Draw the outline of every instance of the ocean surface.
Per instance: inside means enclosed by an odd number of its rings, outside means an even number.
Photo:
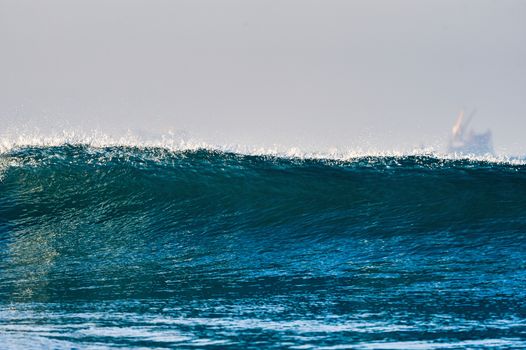
[[[366,156],[343,159],[249,155],[202,149],[176,151],[160,147],[63,145],[14,147],[0,152],[0,349],[206,348],[363,349],[380,348],[526,348],[526,165],[520,162],[439,157],[434,155]]]

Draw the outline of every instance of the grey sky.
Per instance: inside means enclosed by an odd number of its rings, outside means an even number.
[[[0,0],[0,120],[5,127],[25,125],[52,125],[110,130],[138,128],[161,132],[168,129],[182,129],[207,141],[263,145],[273,144],[317,148],[335,147],[344,148],[406,149],[416,145],[444,143],[458,112],[462,107],[479,109],[474,125],[479,131],[492,128],[497,151],[508,153],[526,153],[526,9],[526,0],[466,0],[262,1],[134,1],[130,0],[48,1]]]

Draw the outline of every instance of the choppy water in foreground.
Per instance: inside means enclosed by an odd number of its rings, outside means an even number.
[[[241,155],[203,150],[174,152],[158,148],[63,146],[12,149],[0,155],[0,347],[15,348],[292,348],[517,348],[526,347],[526,165],[472,160],[451,160],[421,156],[393,157],[364,157],[348,161],[291,159]]]

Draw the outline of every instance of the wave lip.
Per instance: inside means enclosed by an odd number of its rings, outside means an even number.
[[[371,157],[377,158],[386,157],[396,157],[400,158],[414,156],[430,157],[439,159],[454,160],[467,159],[471,160],[498,163],[525,164],[526,160],[520,157],[501,155],[482,155],[439,152],[432,148],[423,149],[419,147],[409,151],[366,149],[359,148],[355,149],[341,149],[333,148],[315,151],[308,151],[298,147],[290,147],[275,145],[271,147],[255,146],[236,144],[215,144],[189,137],[186,133],[169,131],[165,134],[155,134],[136,131],[129,131],[125,134],[120,136],[114,136],[98,131],[87,132],[77,131],[61,131],[63,132],[46,135],[37,132],[29,133],[4,133],[0,138],[0,155],[5,154],[17,149],[32,148],[60,147],[65,145],[78,146],[87,146],[91,148],[109,148],[113,147],[146,149],[151,148],[158,148],[176,152],[204,150],[211,152],[233,153],[241,155],[266,156],[286,158],[305,159],[319,159],[343,161],[349,161],[355,159]]]

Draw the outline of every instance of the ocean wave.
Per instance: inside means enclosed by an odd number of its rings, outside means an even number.
[[[8,334],[0,337],[18,346],[22,334],[33,346],[69,347],[82,342],[81,346],[193,346],[205,338],[211,341],[201,346],[247,345],[262,334],[258,344],[263,347],[275,344],[275,338],[292,346],[330,347],[345,344],[355,347],[378,346],[467,347],[488,345],[521,346],[525,320],[526,165],[520,162],[472,158],[449,158],[430,154],[403,155],[365,154],[350,158],[285,155],[262,152],[232,152],[209,147],[153,145],[139,142],[98,144],[83,140],[24,141],[5,147],[0,158],[0,315],[9,315],[0,325]],[[162,316],[166,321],[147,336],[133,331]],[[26,324],[40,324],[43,331],[27,339]],[[119,320],[100,319],[101,312]],[[72,317],[79,328],[71,329]]]
[[[470,230],[478,230],[521,227],[526,217],[523,210],[526,206],[526,166],[469,159],[446,159],[429,156],[364,156],[350,160],[290,158],[244,155],[205,149],[174,151],[163,148],[111,147],[95,147],[83,145],[14,148],[1,156],[3,165],[0,198],[2,221],[18,228],[15,232],[29,231],[66,220],[71,228],[89,223],[98,231],[97,223],[122,226],[121,230],[157,237],[171,228],[190,237],[192,232],[212,236],[228,231],[252,232],[265,231],[267,236],[278,236],[286,242],[297,234],[312,238],[334,234],[353,235],[428,234],[432,235],[454,229],[460,232],[469,226]],[[9,237],[5,230],[0,239]]]

